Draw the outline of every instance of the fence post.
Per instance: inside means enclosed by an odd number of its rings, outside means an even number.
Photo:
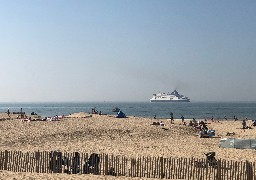
[[[103,175],[107,175],[108,173],[108,155],[105,155],[105,174]]]
[[[246,175],[248,180],[253,179],[253,172],[251,164],[249,161],[246,161]]]
[[[7,170],[8,158],[8,152],[9,151],[5,150],[4,159],[4,170]]]
[[[3,170],[3,155],[1,154],[3,154],[0,150],[0,170]]]
[[[36,173],[39,173],[39,164],[40,156],[40,152],[38,151],[35,152],[36,166]]]
[[[221,180],[221,160],[218,160],[217,163],[217,171],[216,178],[217,180]]]
[[[160,157],[160,178],[164,178],[165,174],[164,176],[164,168],[163,165],[164,167],[163,161],[163,157]]]

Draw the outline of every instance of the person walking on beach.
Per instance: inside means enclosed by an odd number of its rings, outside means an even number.
[[[170,115],[171,123],[175,123],[172,121],[174,121],[173,114],[171,111]]]
[[[10,111],[8,107],[7,113],[10,118]]]

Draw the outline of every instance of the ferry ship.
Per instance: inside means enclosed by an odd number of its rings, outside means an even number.
[[[189,98],[179,94],[177,90],[175,90],[171,93],[163,93],[159,92],[158,94],[153,94],[153,96],[150,100],[150,102],[190,102],[190,99]]]

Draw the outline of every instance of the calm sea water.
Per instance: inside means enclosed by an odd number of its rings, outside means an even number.
[[[11,112],[16,111],[20,111],[21,107],[26,114],[30,114],[31,112],[35,112],[43,117],[46,116],[62,115],[66,115],[77,112],[91,112],[91,110],[94,106],[99,111],[106,114],[112,115],[117,114],[111,111],[115,107],[119,108],[128,116],[153,117],[155,114],[157,118],[170,118],[170,112],[173,112],[175,118],[180,118],[182,114],[186,118],[199,118],[201,119],[214,117],[215,118],[223,118],[225,115],[228,118],[233,118],[234,115],[240,119],[244,119],[246,117],[250,119],[256,119],[256,102],[242,103],[224,103],[208,102],[174,103],[152,103],[148,102],[124,103],[116,102],[118,103],[110,102],[112,103],[104,102],[100,103],[0,103],[0,112],[6,112],[9,107]]]

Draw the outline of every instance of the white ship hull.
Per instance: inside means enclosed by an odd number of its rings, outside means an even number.
[[[190,102],[190,100],[189,99],[175,100],[166,100],[154,99],[150,99],[150,102]]]
[[[190,99],[189,98],[179,94],[175,89],[172,93],[163,93],[153,94],[153,96],[150,100],[150,102],[190,102]]]

